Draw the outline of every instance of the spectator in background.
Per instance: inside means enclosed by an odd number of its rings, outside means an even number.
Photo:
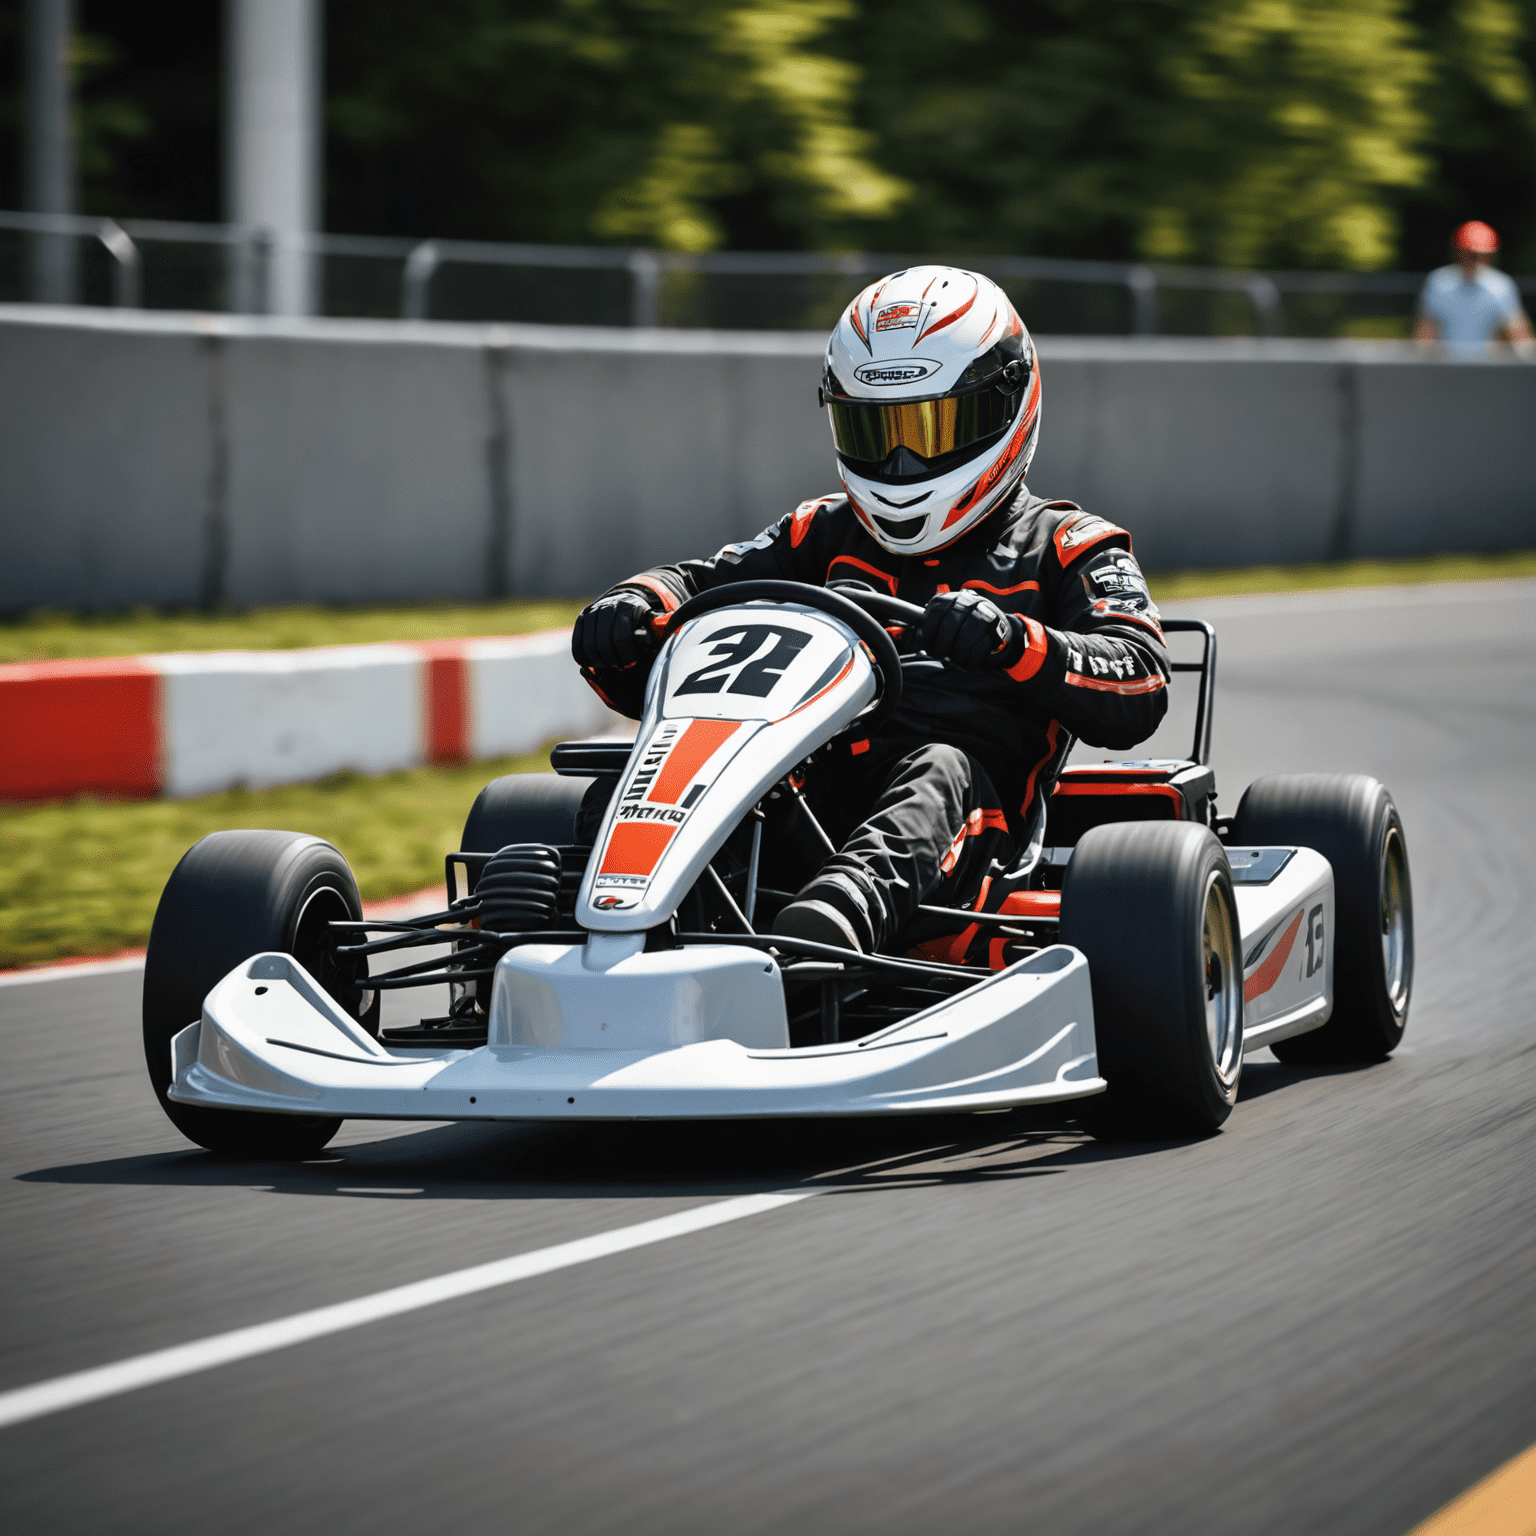
[[[1460,351],[1482,352],[1490,341],[1507,339],[1516,350],[1524,353],[1532,348],[1532,329],[1522,307],[1517,284],[1491,263],[1500,246],[1496,232],[1486,223],[1471,220],[1458,228],[1452,241],[1456,262],[1429,273],[1421,292],[1414,337],[1421,342],[1441,341]]]

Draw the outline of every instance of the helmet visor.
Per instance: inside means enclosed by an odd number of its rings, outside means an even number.
[[[878,404],[829,397],[827,402],[836,449],[847,458],[873,464],[881,463],[898,448],[904,447],[926,461],[965,449],[1002,431],[1012,418],[1020,395],[1006,395],[993,387],[970,393],[918,401]]]

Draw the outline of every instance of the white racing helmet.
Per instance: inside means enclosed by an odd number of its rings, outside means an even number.
[[[1038,437],[1041,389],[1033,342],[1005,293],[986,276],[947,266],[916,266],[893,274],[865,288],[838,322],[828,343],[821,397],[829,415],[843,483],[857,515],[882,548],[899,555],[931,553],[955,541],[1013,493],[1033,457]]]

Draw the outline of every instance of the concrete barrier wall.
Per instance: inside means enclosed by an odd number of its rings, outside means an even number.
[[[593,593],[641,566],[740,539],[837,482],[826,423],[814,404],[820,336],[255,319],[0,306],[0,609],[347,601]],[[1161,569],[1536,546],[1536,459],[1525,446],[1536,416],[1536,368],[1507,358],[1452,360],[1394,344],[1045,338],[1040,343],[1045,389],[1042,445],[1029,483],[1041,493],[1072,498],[1130,527],[1146,565]]]

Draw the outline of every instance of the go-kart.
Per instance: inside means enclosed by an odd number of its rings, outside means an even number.
[[[1217,637],[1203,622],[1170,623],[1199,640],[1198,697],[1191,757],[1068,767],[1050,799],[1044,846],[995,911],[923,904],[922,921],[988,937],[956,965],[901,945],[875,955],[762,931],[790,894],[763,885],[764,840],[808,839],[815,862],[832,847],[802,792],[804,761],[843,731],[876,732],[899,704],[904,669],[891,633],[921,620],[921,609],[867,589],[748,581],[698,595],[667,618],[637,736],[557,745],[550,774],[500,777],[480,792],[447,868],[447,907],[403,922],[366,919],[346,860],[322,839],[280,831],[217,832],[193,846],[170,877],[156,913],[145,969],[144,1038],[149,1072],[169,1118],[197,1144],[227,1154],[304,1157],[324,1145],[345,1118],[573,1120],[911,1114],[1062,1103],[1094,1135],[1118,1138],[1210,1134],[1232,1111],[1245,1052],[1266,1045],[1287,1061],[1378,1060],[1396,1047],[1405,1025],[1413,972],[1411,892],[1403,825],[1385,787],[1363,776],[1294,774],[1254,782],[1229,820],[1217,817],[1209,752]],[[451,1003],[443,1016],[381,1030],[382,992],[447,984]]]

